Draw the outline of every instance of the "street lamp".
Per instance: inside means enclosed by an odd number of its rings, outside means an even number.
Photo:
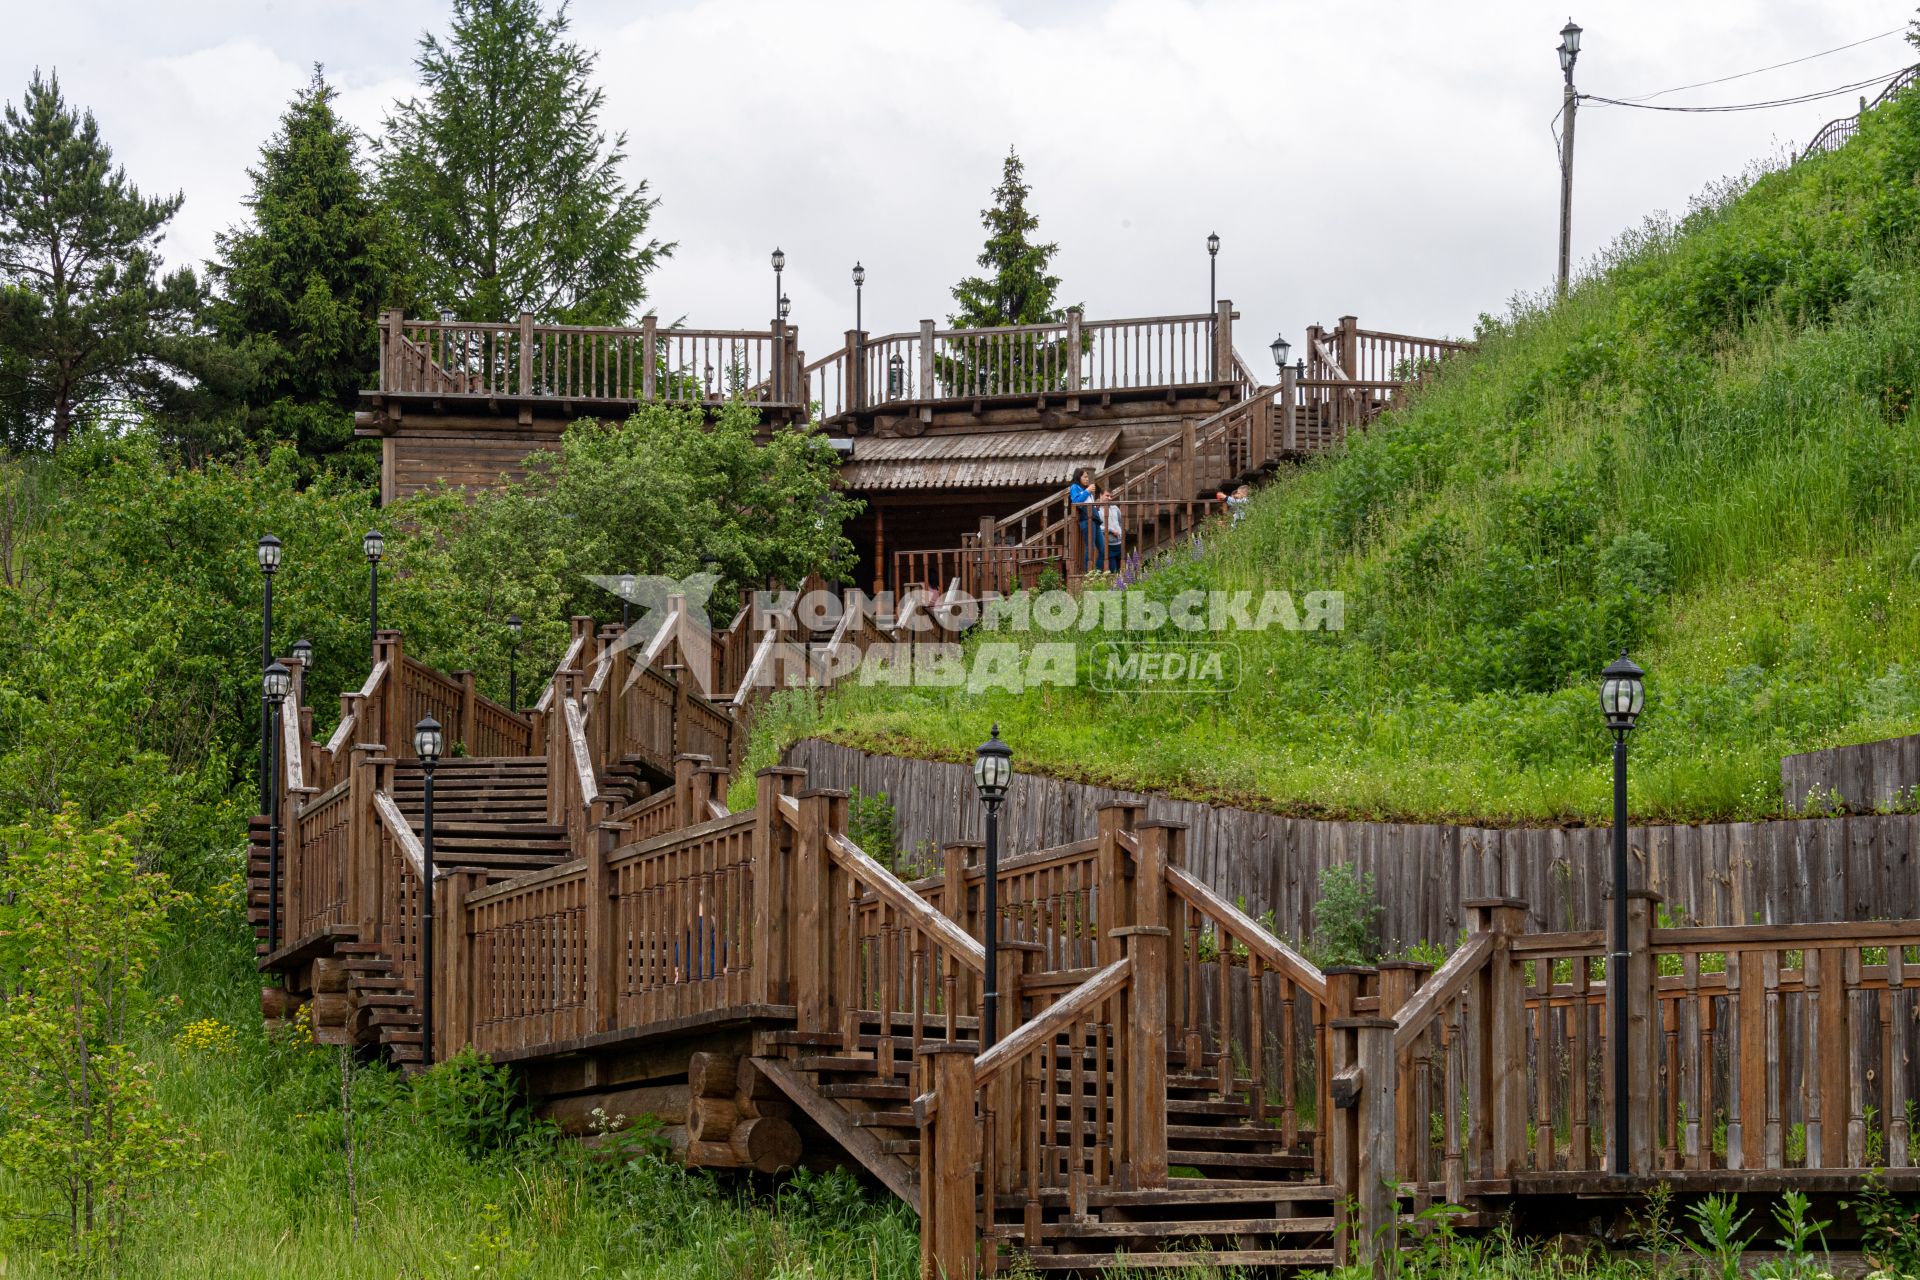
[[[862,294],[866,294],[866,268],[856,261],[852,267],[852,329],[854,348],[852,355],[852,369],[854,373],[854,409],[866,409],[866,318],[862,309]]]
[[[998,725],[993,724],[989,741],[977,747],[974,768],[976,787],[985,810],[985,851],[983,925],[985,960],[980,1026],[981,1052],[991,1049],[997,1038],[997,944],[999,930],[997,880],[999,861],[999,809],[1007,793],[1012,774],[1010,747],[998,737]]]
[[[1283,335],[1278,335],[1270,345],[1270,350],[1275,360],[1278,372],[1284,374],[1286,370],[1290,348],[1290,344]]]
[[[370,567],[370,589],[369,608],[370,630],[370,663],[377,661],[379,563],[384,555],[384,536],[377,530],[370,530],[363,536],[362,547]]]
[[[630,626],[630,616],[631,600],[635,585],[635,576],[631,573],[622,575],[619,581],[619,590],[622,600],[622,625],[624,630]]]
[[[279,949],[280,820],[280,789],[273,775],[279,767],[277,748],[282,705],[291,687],[290,669],[278,662],[271,662],[264,670],[262,684],[262,711],[268,719],[273,742],[268,759],[269,779],[266,809],[269,819],[268,914],[267,948],[270,955]]]
[[[517,658],[521,643],[523,623],[518,615],[511,613],[505,623],[512,637],[512,642],[509,652],[510,669],[509,674],[509,710],[517,714]]]
[[[1557,51],[1564,78],[1561,149],[1561,164],[1562,174],[1557,289],[1559,296],[1564,297],[1568,287],[1570,264],[1570,213],[1575,125],[1578,97],[1573,81],[1574,69],[1580,48],[1582,29],[1570,19],[1561,33],[1561,41]]]
[[[781,280],[785,262],[785,253],[777,246],[771,255],[771,262],[776,278],[776,311],[778,311],[779,304],[784,297]]]
[[[421,1002],[422,1066],[431,1066],[433,1059],[434,890],[436,876],[434,858],[434,768],[445,747],[442,726],[429,714],[416,723],[413,744],[423,768],[423,805],[421,913]]]
[[[310,639],[303,638],[296,641],[292,648],[292,655],[300,661],[303,676],[312,671],[312,656],[314,647]]]
[[[1614,733],[1613,764],[1614,799],[1612,867],[1612,950],[1607,971],[1608,999],[1611,1009],[1614,1092],[1613,1121],[1613,1172],[1622,1174],[1629,1169],[1628,1140],[1630,1102],[1628,1041],[1627,968],[1629,961],[1628,923],[1627,736],[1633,729],[1644,704],[1644,671],[1627,657],[1624,648],[1619,658],[1602,671],[1601,704],[1608,728]]]
[[[791,303],[789,298],[783,293],[778,300],[778,317],[784,326],[790,314]]]
[[[257,561],[263,576],[263,608],[262,669],[272,664],[272,591],[273,579],[281,562],[283,546],[277,537],[269,533],[260,537],[257,542]],[[261,812],[266,812],[269,802],[271,729],[268,710],[263,702],[261,720],[260,780]]]
[[[1217,257],[1220,246],[1220,238],[1217,233],[1211,233],[1206,240],[1209,257],[1210,301],[1209,311],[1210,353],[1216,377],[1218,366],[1218,336],[1217,313],[1218,309],[1217,288]]]

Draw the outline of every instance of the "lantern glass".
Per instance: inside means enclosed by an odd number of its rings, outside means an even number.
[[[378,562],[384,557],[384,536],[379,530],[369,530],[363,537],[363,551],[370,562]]]
[[[852,274],[854,283],[856,288],[863,287],[866,273],[863,266],[857,261]]]
[[[516,615],[509,615],[506,624],[510,632],[516,641],[520,638],[523,628],[523,621]]]
[[[1290,344],[1282,335],[1276,337],[1269,348],[1274,358],[1279,371],[1284,372],[1287,364],[1290,351]]]
[[[1570,20],[1562,30],[1562,47],[1569,56],[1577,56],[1580,48],[1582,29]]]
[[[266,668],[263,677],[263,691],[267,698],[276,703],[285,698],[291,689],[291,672],[285,665],[276,661]]]
[[[268,574],[274,573],[281,563],[282,545],[279,539],[272,534],[262,535],[257,544],[257,559],[262,572]]]
[[[1617,731],[1627,731],[1633,728],[1644,707],[1644,672],[1623,654],[1602,673],[1601,706],[1609,726]]]
[[[1216,232],[1208,236],[1207,241],[1207,246],[1210,256],[1217,255],[1221,242],[1220,238]]]
[[[311,641],[303,638],[295,643],[292,648],[293,655],[301,662],[303,670],[310,671],[312,667],[312,660],[313,646]]]
[[[998,724],[992,727],[991,738],[977,749],[974,770],[976,786],[982,801],[990,804],[997,803],[1003,799],[1010,784],[1012,773],[1010,747],[998,737]]]
[[[416,755],[425,760],[431,761],[436,760],[441,756],[444,746],[444,736],[442,727],[436,719],[430,715],[423,718],[416,724],[413,741]]]
[[[771,261],[774,271],[779,272],[783,270],[785,261],[785,256],[783,252],[780,248],[776,247],[771,256]]]
[[[787,295],[783,294],[779,297],[778,310],[778,317],[783,322],[789,318],[791,306],[790,299]]]

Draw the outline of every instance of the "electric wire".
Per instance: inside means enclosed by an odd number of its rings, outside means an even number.
[[[1898,27],[1844,45],[1768,66],[1717,78],[1621,99],[1621,102],[1636,104],[1673,93],[1721,84],[1774,70],[1796,65],[1875,42],[1905,32],[1906,27]]]
[[[1664,112],[1698,114],[1740,112],[1799,105],[1851,93],[1885,83],[1900,73],[1896,71],[1828,89],[1780,98],[1746,103],[1685,106],[1662,105],[1592,94],[1577,95],[1581,101],[1595,104]]]

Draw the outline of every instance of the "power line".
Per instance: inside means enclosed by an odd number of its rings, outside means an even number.
[[[1780,63],[1715,79],[1679,86],[1621,100],[1622,103],[1637,104],[1665,95],[1702,87],[1708,87],[1795,65],[1861,46],[1905,32],[1906,27],[1899,27],[1827,50],[1807,55]]]
[[[1739,112],[1798,105],[1855,92],[1884,83],[1900,73],[1896,71],[1833,88],[1777,99],[1746,103],[1699,106],[1672,106],[1587,94],[1578,95],[1581,100],[1597,104],[1676,113],[1716,113]]]

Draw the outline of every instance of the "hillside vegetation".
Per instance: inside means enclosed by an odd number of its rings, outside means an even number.
[[[959,758],[998,720],[1025,769],[1303,812],[1502,821],[1593,820],[1609,812],[1608,738],[1596,709],[1596,672],[1625,645],[1649,672],[1648,710],[1634,739],[1631,802],[1636,818],[1682,820],[1777,814],[1780,754],[1920,729],[1920,443],[1911,414],[1920,367],[1920,94],[1875,111],[1843,151],[1712,189],[1678,222],[1656,218],[1619,238],[1562,305],[1522,299],[1505,319],[1482,319],[1477,354],[1459,359],[1341,454],[1276,476],[1241,526],[1164,560],[1145,585],[1158,596],[1189,588],[1344,590],[1347,627],[1335,634],[1276,631],[1238,636],[1246,677],[1231,694],[1107,697],[1082,685],[1020,693],[845,687],[818,710],[788,699],[768,718],[760,753],[808,731],[876,749]]]

